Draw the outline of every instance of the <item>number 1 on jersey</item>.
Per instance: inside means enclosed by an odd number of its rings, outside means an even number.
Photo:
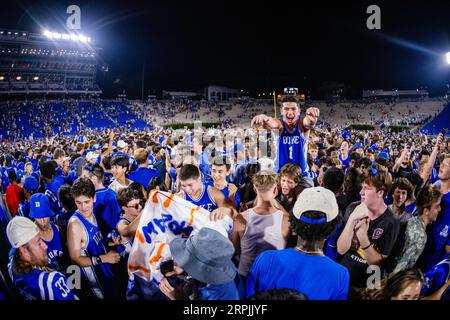
[[[293,146],[290,146],[289,149],[289,159],[292,160],[293,160]]]

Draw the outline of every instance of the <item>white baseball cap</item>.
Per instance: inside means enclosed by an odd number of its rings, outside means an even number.
[[[125,141],[121,140],[120,139],[117,143],[117,147],[119,148],[123,148],[127,146],[128,145]]]
[[[293,209],[293,215],[299,220],[311,224],[319,224],[329,222],[335,219],[339,215],[339,210],[335,195],[332,191],[322,187],[305,188],[297,199]],[[317,211],[322,212],[326,215],[326,219],[313,219],[306,217],[302,216],[302,214],[309,211]]]
[[[99,156],[100,155],[94,152],[91,151],[87,153],[86,158],[87,161],[90,162],[95,160],[96,161]]]
[[[22,246],[27,243],[35,237],[39,232],[38,228],[35,223],[31,220],[25,217],[20,216],[16,216],[8,223],[6,233],[7,231],[7,236],[10,242],[12,247],[16,249]]]

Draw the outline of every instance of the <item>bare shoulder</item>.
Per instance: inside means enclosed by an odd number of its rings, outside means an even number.
[[[247,221],[243,214],[238,214],[234,219],[234,223],[233,230],[238,231],[244,231],[246,227],[247,223]]]

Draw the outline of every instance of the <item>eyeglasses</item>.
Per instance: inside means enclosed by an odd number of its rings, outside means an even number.
[[[131,205],[127,205],[126,208],[131,208],[129,209],[135,208],[133,209],[138,210],[140,205],[139,203],[137,204],[129,206]]]

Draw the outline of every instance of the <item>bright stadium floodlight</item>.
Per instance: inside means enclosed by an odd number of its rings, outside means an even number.
[[[34,76],[36,77],[32,77],[34,78],[32,79],[36,81],[40,79],[39,78],[38,76]]]
[[[79,35],[79,41],[84,43],[88,41],[87,40],[86,36],[82,35]]]
[[[43,33],[44,35],[45,36],[50,39],[51,37],[52,39],[52,33],[50,31],[46,30],[45,29]]]
[[[0,76],[0,81],[3,81],[5,79],[4,76]]]
[[[450,66],[450,52],[447,52],[446,54],[446,58],[447,64],[449,64]]]
[[[20,81],[22,79],[21,76],[17,76],[16,79],[16,80]]]

